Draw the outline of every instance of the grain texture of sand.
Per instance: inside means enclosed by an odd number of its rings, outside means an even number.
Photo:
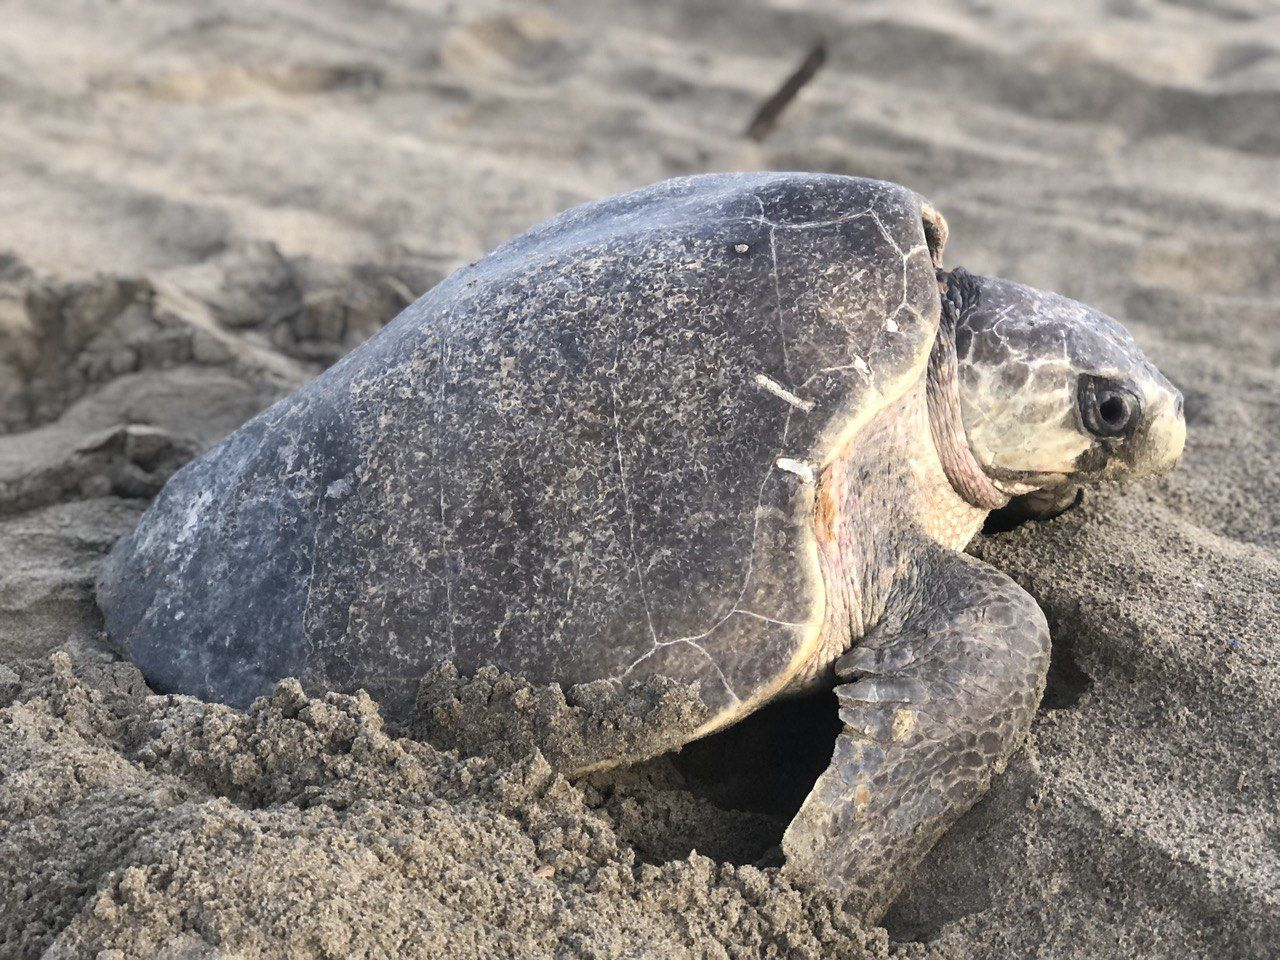
[[[0,4],[0,699],[0,957],[916,957],[921,958],[1274,957],[1280,933],[1280,352],[1280,15],[1260,1],[842,3],[837,0],[494,3],[188,0],[161,5],[52,0]],[[571,783],[538,754],[463,756],[437,723],[400,737],[363,696],[309,700],[289,683],[247,712],[151,695],[136,672],[103,652],[91,587],[97,562],[176,466],[350,349],[449,271],[563,207],[673,175],[754,168],[830,171],[900,181],[929,197],[950,220],[949,263],[1059,291],[1119,317],[1186,396],[1188,451],[1177,473],[1137,488],[1099,490],[1062,518],[981,536],[971,549],[1025,585],[1047,610],[1056,646],[1050,685],[1025,751],[933,853],[880,929],[862,930],[825,897],[748,863],[779,827],[770,811],[724,811],[671,762]],[[754,111],[820,39],[827,61],[761,142],[743,136]],[[564,721],[566,704],[489,677],[450,696],[503,696]]]

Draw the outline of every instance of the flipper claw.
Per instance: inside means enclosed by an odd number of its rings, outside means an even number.
[[[842,705],[864,703],[880,704],[885,703],[905,703],[920,702],[927,699],[927,690],[924,684],[916,680],[901,678],[867,678],[837,688],[836,693]]]

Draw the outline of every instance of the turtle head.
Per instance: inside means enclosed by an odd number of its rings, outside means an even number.
[[[1110,317],[1070,299],[997,278],[977,277],[959,269],[940,276],[944,287],[944,328],[953,325],[960,417],[967,444],[978,465],[1000,490],[1009,493],[1065,489],[1094,480],[1158,475],[1172,469],[1182,452],[1185,436],[1181,393],[1145,358],[1124,327]]]

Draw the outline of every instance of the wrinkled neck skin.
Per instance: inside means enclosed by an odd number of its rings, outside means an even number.
[[[929,426],[934,448],[946,477],[957,494],[970,505],[988,511],[1006,506],[1011,497],[999,489],[983,470],[972,453],[965,435],[961,412],[955,341],[955,330],[958,317],[958,304],[948,296],[944,284],[940,326],[931,352],[926,375],[926,386]]]
[[[816,490],[814,529],[827,596],[824,630],[817,653],[792,688],[801,692],[833,681],[833,664],[882,618],[896,590],[908,590],[918,572],[918,555],[927,537],[953,550],[963,549],[982,524],[990,508],[972,502],[973,490],[984,489],[976,481],[966,488],[967,496],[958,491],[935,444],[933,422],[940,420],[933,412],[927,377],[873,419],[845,453],[822,471]],[[955,457],[951,470],[965,471],[963,458]]]

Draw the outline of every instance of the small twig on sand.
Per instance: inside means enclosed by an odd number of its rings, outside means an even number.
[[[783,83],[774,94],[761,105],[745,132],[746,136],[757,141],[763,141],[774,128],[781,114],[805,85],[809,83],[825,62],[827,56],[826,43],[820,41],[812,47],[799,66]]]

